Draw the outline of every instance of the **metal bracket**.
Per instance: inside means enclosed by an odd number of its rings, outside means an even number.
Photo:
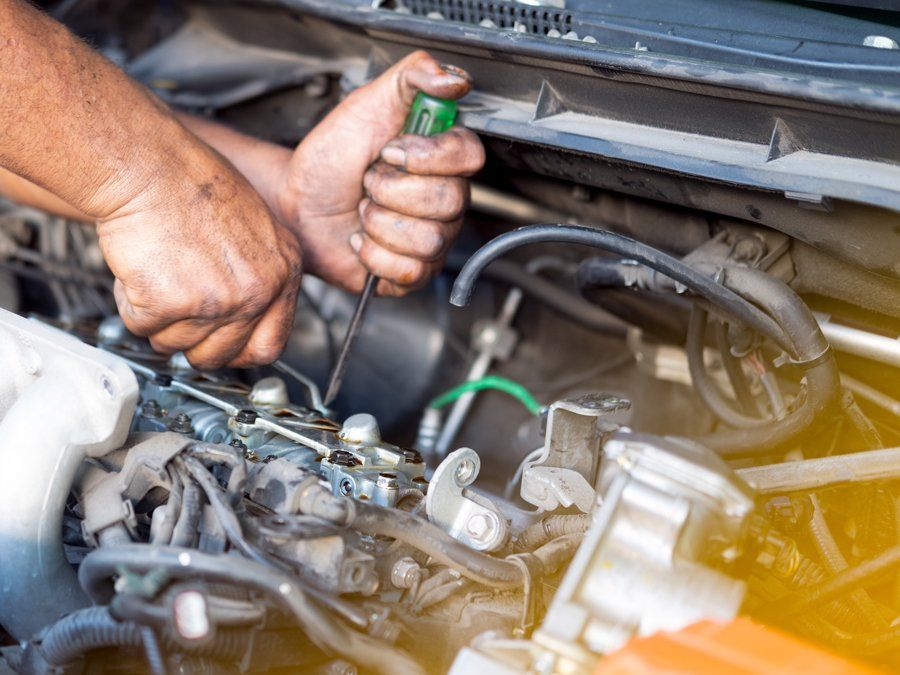
[[[630,407],[630,402],[625,399],[607,394],[588,394],[578,397],[554,402],[550,407],[543,451],[540,457],[525,466],[521,486],[521,499],[545,510],[550,510],[575,505],[585,513],[590,512],[595,496],[593,485],[599,463],[601,441],[604,432],[615,430],[615,425],[609,425],[609,429],[604,429],[600,419]]]
[[[449,454],[435,471],[429,486],[426,498],[426,512],[429,519],[465,545],[480,551],[492,551],[498,549],[506,542],[509,532],[508,522],[497,507],[487,498],[466,488],[474,482],[480,470],[480,458],[473,449],[461,448]]]

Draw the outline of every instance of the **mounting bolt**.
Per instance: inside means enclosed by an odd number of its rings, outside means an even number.
[[[168,424],[170,430],[179,433],[188,434],[194,431],[190,417],[185,413],[179,413]]]
[[[421,568],[417,562],[411,557],[405,557],[396,561],[391,570],[391,580],[394,586],[398,588],[405,589],[412,588],[421,572]]]
[[[157,418],[162,417],[163,412],[161,407],[157,401],[153,399],[151,399],[144,402],[141,408],[141,416],[149,418]]]
[[[489,517],[483,514],[478,514],[471,517],[467,523],[466,527],[468,534],[478,541],[482,541],[488,538],[493,530],[493,525]]]
[[[251,425],[255,423],[259,415],[254,410],[244,409],[237,412],[234,418],[236,423]]]
[[[354,482],[349,478],[345,478],[340,481],[339,486],[339,491],[341,495],[345,496],[349,496],[353,494],[354,488]]]

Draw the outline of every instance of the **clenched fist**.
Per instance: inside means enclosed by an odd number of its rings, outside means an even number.
[[[149,338],[153,348],[165,354],[183,350],[191,364],[200,369],[229,365],[238,367],[269,363],[278,357],[288,336],[294,316],[301,269],[299,248],[295,236],[278,223],[259,195],[233,167],[209,149],[195,152],[191,165],[180,167],[184,174],[164,177],[151,189],[97,222],[101,248],[115,278],[115,296],[122,319],[131,332]]]
[[[484,162],[484,150],[476,134],[457,126],[432,138],[400,134],[414,97],[420,91],[440,98],[457,99],[470,89],[469,76],[455,69],[446,69],[425,52],[416,52],[396,64],[377,79],[353,92],[304,139],[282,169],[277,188],[264,191],[277,215],[299,237],[307,270],[336,285],[359,292],[368,270],[383,279],[378,289],[381,294],[401,295],[422,285],[441,268],[445,256],[458,232],[469,197],[467,177],[479,170]]]

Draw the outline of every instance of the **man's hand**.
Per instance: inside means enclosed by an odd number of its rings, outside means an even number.
[[[278,357],[291,329],[300,279],[300,252],[295,236],[277,222],[258,194],[235,169],[209,149],[200,148],[191,161],[184,164],[185,174],[162,179],[153,189],[97,222],[101,248],[116,279],[115,294],[121,317],[131,332],[149,338],[154,349],[165,354],[183,351],[193,366],[206,369],[227,365],[241,367],[270,363]]]
[[[163,105],[52,19],[22,0],[0,0],[0,67],[4,86],[0,104],[0,165],[8,170],[0,184],[15,187],[15,176],[33,184],[33,189],[10,191],[36,201],[48,201],[98,223],[101,247],[116,280],[116,300],[127,328],[150,339],[154,347],[165,353],[183,349],[193,366],[211,368],[227,364],[243,366],[270,362],[278,356],[291,328],[300,273],[300,258],[296,238],[277,222],[261,198],[230,163],[183,127]]]
[[[483,167],[484,150],[475,133],[457,127],[433,137],[399,136],[417,91],[452,100],[465,95],[471,86],[467,75],[454,69],[445,69],[426,52],[416,52],[346,98],[300,143],[274,184],[256,185],[267,198],[280,220],[295,232],[301,244],[307,270],[329,282],[356,292],[361,291],[367,270],[382,278],[379,293],[401,295],[422,285],[442,267],[443,260],[458,232],[469,195],[467,178]]]

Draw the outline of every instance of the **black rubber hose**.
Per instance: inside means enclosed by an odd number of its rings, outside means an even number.
[[[729,426],[741,429],[756,427],[768,421],[746,415],[736,410],[725,398],[707,371],[704,360],[704,348],[708,313],[696,304],[691,313],[685,347],[693,388],[706,406],[716,417]]]
[[[838,369],[829,345],[807,305],[784,283],[761,271],[747,268],[729,267],[724,269],[722,283],[748,300],[756,303],[770,313],[783,328],[793,347],[791,351],[798,361],[810,364],[805,371],[806,395],[798,408],[779,421],[763,421],[756,428],[717,432],[697,440],[726,458],[734,458],[774,453],[797,442],[802,436],[839,411],[840,387]]]
[[[735,393],[742,412],[751,416],[761,412],[752,394],[747,378],[744,373],[739,359],[732,354],[726,323],[716,321],[715,328],[715,334],[718,348],[724,367]]]
[[[43,631],[40,640],[39,650],[43,658],[52,665],[60,666],[74,662],[88,652],[97,649],[113,647],[140,649],[144,644],[141,625],[131,621],[118,621],[110,613],[108,607],[97,606],[78,610],[64,617]],[[217,631],[211,642],[188,649],[163,636],[163,641],[168,651],[181,651],[227,659],[239,659],[249,646],[249,637],[244,630]]]
[[[492,262],[484,272],[484,276],[503,282],[521,289],[523,293],[540,302],[558,313],[562,316],[593,331],[620,336],[624,335],[627,325],[620,319],[574,293],[534,273],[530,272],[516,262],[500,259]]]
[[[711,302],[730,316],[771,339],[788,352],[792,351],[790,343],[777,323],[765,313],[732,291],[681,261],[650,246],[613,232],[576,225],[546,224],[525,227],[500,235],[483,246],[471,256],[458,275],[451,293],[450,302],[457,306],[465,306],[469,301],[476,282],[484,269],[497,258],[523,245],[553,242],[579,244],[607,250],[643,264],[680,283]]]
[[[464,576],[477,582],[496,588],[514,588],[522,586],[524,580],[521,569],[517,564],[476,551],[461,543],[435,525],[411,513],[395,509],[390,509],[367,502],[356,502],[356,515],[349,527],[367,534],[385,536],[402,541],[426,553],[436,561],[457,570]]]
[[[184,548],[138,545],[127,545],[94,550],[86,556],[79,567],[78,576],[83,589],[92,600],[99,603],[107,602],[112,596],[111,579],[122,569],[144,574],[151,571],[164,572],[177,579],[200,579],[245,587],[261,593],[278,602],[292,614],[311,640],[324,649],[381,673],[404,675],[421,675],[424,671],[409,655],[367,635],[351,630],[312,601],[291,576],[239,556],[211,555]]]
[[[171,539],[171,546],[192,546],[198,531],[203,505],[202,492],[198,484],[186,475],[182,480],[183,485],[181,507],[179,515],[174,527]]]

